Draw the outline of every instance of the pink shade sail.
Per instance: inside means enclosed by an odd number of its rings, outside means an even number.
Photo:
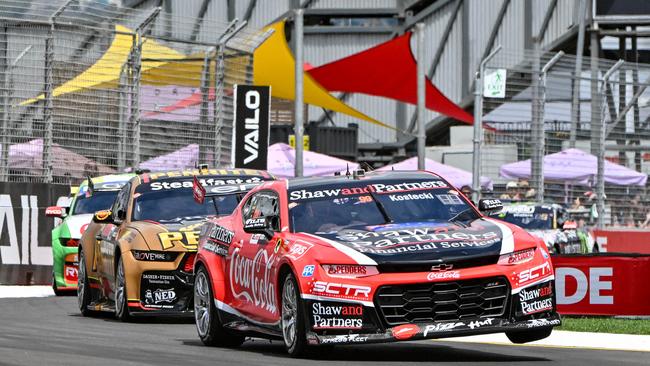
[[[332,175],[336,172],[345,172],[349,167],[350,171],[358,169],[359,164],[312,151],[305,150],[303,153],[303,176],[319,176]],[[268,150],[267,169],[271,173],[278,177],[294,177],[295,161],[295,149],[288,145],[283,143],[277,143],[270,146]]]
[[[425,170],[435,173],[447,180],[455,187],[459,189],[464,186],[472,186],[472,173],[466,171],[458,168],[440,163],[430,159],[425,159]],[[387,170],[408,171],[418,170],[418,162],[417,157],[413,157],[398,163],[382,167],[376,170],[383,171]],[[492,190],[493,186],[491,179],[487,177],[481,177],[481,186],[483,189]]]
[[[168,171],[190,169],[195,168],[199,158],[199,144],[190,144],[182,148],[167,154],[161,155],[148,160],[141,163],[139,167],[143,169],[147,169],[153,172],[158,171]]]

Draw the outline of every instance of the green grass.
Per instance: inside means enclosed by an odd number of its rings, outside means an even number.
[[[603,317],[576,317],[562,316],[562,326],[554,329],[567,331],[588,332],[614,333],[625,334],[629,334],[650,335],[650,319],[627,319]]]

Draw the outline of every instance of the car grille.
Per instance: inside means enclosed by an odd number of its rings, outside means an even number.
[[[406,262],[402,261],[393,263],[389,262],[378,263],[378,269],[380,273],[399,273],[422,272],[427,272],[431,270],[432,266],[443,263],[446,265],[452,265],[454,270],[458,269],[483,266],[495,264],[498,263],[499,255],[494,256],[486,256],[468,257],[453,259],[447,259],[443,261]]]
[[[492,277],[486,278],[458,281],[428,283],[408,285],[389,285],[380,287],[377,291],[375,297],[375,303],[386,325],[391,326],[407,323],[445,321],[470,318],[485,317],[499,317],[504,315],[509,291],[509,285],[505,277]]]

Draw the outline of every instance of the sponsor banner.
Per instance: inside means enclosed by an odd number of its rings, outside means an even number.
[[[312,295],[335,298],[352,300],[367,301],[371,301],[371,287],[346,283],[319,281],[312,281],[309,291]]]
[[[515,314],[518,318],[525,316],[545,312],[552,311],[554,307],[553,294],[553,281],[548,281],[541,284],[524,288],[523,288],[516,294],[515,309]]]
[[[52,185],[41,183],[16,183],[0,182],[0,284],[18,285],[41,284],[51,284],[52,268],[51,232],[57,219],[46,217],[45,212],[47,207],[56,205],[59,197],[67,197],[70,191],[69,185]]]
[[[647,289],[647,282],[650,277],[650,256],[617,256],[607,255],[565,256],[561,255],[552,257],[555,273],[557,307],[560,314],[583,315],[633,315],[646,316],[650,315],[650,293]]]
[[[278,314],[278,305],[276,288],[272,278],[271,271],[276,258],[274,253],[270,255],[267,251],[263,249],[258,251],[253,258],[246,257],[240,252],[240,248],[236,248],[232,251],[230,265],[230,280],[231,292],[235,298],[248,302],[258,310],[262,310],[274,315]]]
[[[234,86],[234,109],[235,113],[233,130],[232,163],[233,167],[265,170],[267,166],[267,156],[269,143],[270,129],[270,87],[266,86],[241,85]]]
[[[311,305],[310,309],[311,313],[311,323],[314,330],[356,329],[361,329],[364,324],[363,318],[364,314],[364,309],[362,305],[345,303],[335,303],[315,301]]]
[[[375,183],[360,187],[352,187],[310,190],[302,189],[289,192],[289,199],[293,201],[327,198],[331,198],[362,195],[370,193],[381,194],[388,194],[389,199],[394,201],[428,199],[433,199],[433,195],[429,192],[422,194],[414,193],[398,196],[393,194],[414,192],[433,189],[450,188],[444,181],[438,179],[436,180],[407,182],[387,184],[389,183]]]
[[[185,283],[178,278],[173,272],[155,272],[149,271],[143,273],[141,278],[140,295],[140,301],[142,306],[149,309],[170,310],[186,310],[192,289],[191,283]]]
[[[193,177],[178,178],[178,180],[168,181],[159,181],[148,184],[143,184],[139,185],[136,191],[139,192],[143,192],[149,190],[153,191],[168,190],[185,189],[192,188],[195,199],[197,192],[195,191],[197,185],[202,192],[198,193],[205,196],[205,191],[212,193],[226,193],[233,187],[223,187],[224,186],[233,186],[244,185],[263,182],[264,178],[256,176],[244,176],[224,178],[225,177],[214,177],[198,178],[195,176]],[[198,181],[198,185],[194,183]],[[222,187],[222,191],[218,188]]]
[[[650,231],[646,230],[636,230],[614,229],[601,230],[595,229],[593,235],[598,246],[601,252],[620,253],[629,253],[650,254]]]
[[[189,251],[196,251],[198,247],[198,243],[200,232],[200,230],[193,231],[181,231],[163,232],[158,234],[159,239],[163,250],[167,250],[175,248],[177,245],[181,246]]]

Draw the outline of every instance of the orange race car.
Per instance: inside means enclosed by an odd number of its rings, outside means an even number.
[[[193,310],[193,266],[200,228],[208,217],[230,214],[238,203],[240,193],[259,183],[273,178],[267,172],[252,170],[227,170],[205,169],[192,171],[157,173],[145,173],[132,178],[119,192],[110,210],[96,212],[91,223],[82,236],[79,250],[78,305],[83,315],[88,315],[94,311],[114,311],[118,319],[125,320],[132,315],[191,315]],[[192,188],[196,178],[208,193],[221,194],[198,205],[193,201]]]

